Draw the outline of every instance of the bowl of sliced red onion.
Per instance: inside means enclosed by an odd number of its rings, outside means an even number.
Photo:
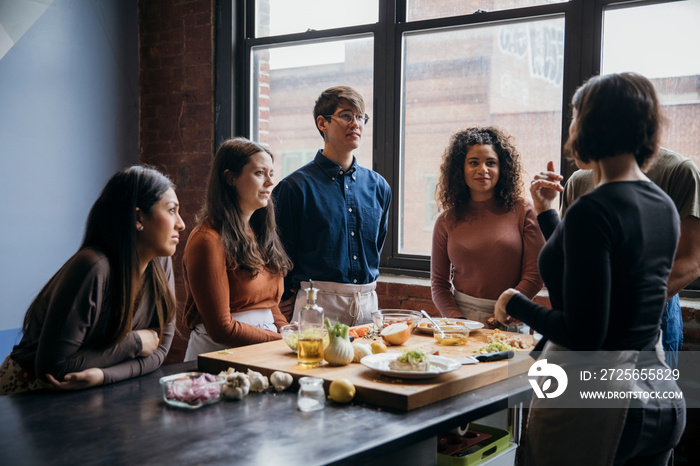
[[[162,377],[159,381],[163,391],[163,395],[165,402],[172,406],[183,408],[194,409],[219,401],[221,397],[221,389],[226,380],[222,377],[218,377],[211,374],[199,372],[188,372]]]

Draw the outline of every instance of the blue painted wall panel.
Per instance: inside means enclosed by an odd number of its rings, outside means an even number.
[[[15,336],[27,308],[36,294],[46,282],[77,249],[82,239],[85,219],[91,206],[107,179],[119,169],[138,162],[138,45],[137,0],[55,0],[48,8],[0,60],[0,298],[0,331],[10,330]]]

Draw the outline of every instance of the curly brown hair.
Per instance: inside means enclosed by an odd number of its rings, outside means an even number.
[[[443,160],[440,171],[440,178],[436,188],[436,199],[438,208],[454,220],[463,212],[470,199],[470,191],[464,179],[464,167],[467,153],[472,146],[479,145],[491,145],[499,158],[499,176],[495,188],[494,196],[497,204],[509,211],[514,207],[522,196],[523,189],[520,154],[511,141],[511,137],[496,127],[474,127],[457,132],[451,138],[450,143],[443,156]]]

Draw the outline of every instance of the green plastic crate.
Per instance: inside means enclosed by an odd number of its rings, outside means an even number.
[[[489,438],[468,448],[469,453],[465,456],[460,456],[448,455],[437,453],[437,466],[474,466],[479,465],[491,459],[512,446],[510,439],[510,432],[505,430],[483,425],[471,423],[468,429],[472,431],[486,433],[492,435]]]

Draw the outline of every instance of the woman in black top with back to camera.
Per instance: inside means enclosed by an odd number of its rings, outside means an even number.
[[[571,352],[587,352],[586,357],[615,354],[620,367],[667,371],[660,346],[660,321],[666,294],[666,285],[674,257],[680,230],[679,219],[671,199],[644,175],[641,169],[657,151],[662,117],[653,84],[643,76],[631,72],[594,77],[577,90],[573,98],[573,118],[565,148],[580,169],[593,169],[597,189],[575,201],[561,222],[553,206],[563,177],[553,172],[553,163],[533,180],[531,190],[541,229],[547,240],[539,259],[540,272],[549,292],[552,309],[537,305],[513,289],[507,290],[500,296],[495,309],[495,317],[503,323],[511,316],[528,324],[547,339],[541,359],[564,361]],[[527,424],[524,452],[527,464],[634,464],[665,465],[685,427],[685,405],[683,400],[630,399],[607,409],[585,408],[547,408],[548,400],[533,398]],[[648,383],[655,390],[680,391],[672,378],[658,382],[623,381],[607,383],[598,379],[598,386],[629,393]],[[578,374],[568,375],[571,394]]]

